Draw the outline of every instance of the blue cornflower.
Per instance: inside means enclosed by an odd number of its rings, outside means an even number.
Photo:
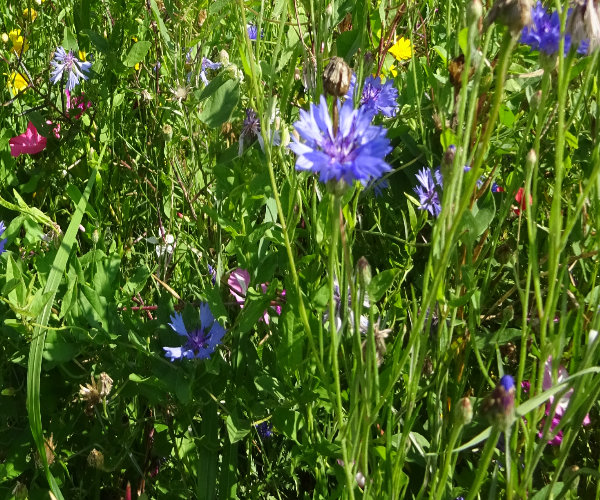
[[[200,304],[200,326],[189,333],[186,328],[181,314],[176,313],[171,316],[169,326],[177,333],[183,337],[188,337],[182,347],[164,347],[166,357],[173,361],[177,359],[208,359],[222,339],[225,333],[225,329],[216,321],[207,303],[204,302]]]
[[[248,36],[251,41],[255,41],[257,39],[258,35],[258,29],[256,25],[252,24],[247,24],[247,32]],[[264,35],[262,29],[260,35],[261,39],[262,39]]]
[[[88,77],[87,74],[90,70],[92,65],[91,62],[81,61],[75,56],[72,50],[67,53],[65,49],[61,46],[56,49],[54,60],[50,62],[53,68],[50,80],[53,84],[57,83],[62,77],[65,72],[67,73],[67,79],[66,90],[70,92],[80,83],[80,77],[87,81]]]
[[[211,277],[211,282],[213,286],[214,284],[215,286],[217,273],[215,268],[214,268],[209,264],[207,264],[208,270]]]
[[[1,240],[0,241],[0,254],[2,254],[5,250],[5,245],[7,240],[6,238]],[[2,221],[0,221],[0,237],[2,236],[6,228],[4,222]]]
[[[321,96],[319,105],[311,104],[309,112],[300,110],[300,120],[293,125],[304,142],[295,137],[290,147],[298,156],[296,162],[296,170],[309,170],[319,175],[322,182],[342,180],[350,184],[357,180],[366,185],[369,180],[378,178],[392,169],[383,159],[392,149],[385,129],[371,124],[373,114],[362,109],[355,110],[351,100],[346,100],[340,108],[338,128],[334,132],[325,97]]]
[[[262,423],[255,425],[257,432],[262,439],[267,439],[272,437],[273,433],[272,431],[273,427],[271,423],[267,421],[262,422]]]
[[[531,21],[530,25],[524,27],[522,31],[520,42],[531,46],[532,50],[538,50],[550,56],[558,52],[561,37],[560,28],[560,20],[557,11],[550,14],[547,12],[540,1],[531,10]],[[569,51],[571,43],[571,36],[567,33],[565,36],[564,48],[566,54]]]
[[[415,186],[414,191],[418,194],[420,203],[419,210],[427,210],[432,216],[437,217],[441,212],[441,208],[440,195],[443,184],[441,172],[438,168],[433,174],[431,169],[424,168],[415,175],[421,186]]]
[[[208,69],[215,70],[221,68],[222,64],[217,62],[217,63],[213,62],[207,58],[203,57],[202,59],[200,77],[204,84],[208,86],[209,82],[206,76],[206,70]]]
[[[380,77],[370,76],[366,78],[360,100],[360,106],[372,112],[374,116],[380,113],[387,117],[391,117],[395,116],[398,110],[398,105],[397,101],[398,95],[398,90],[394,88],[392,80],[388,80],[383,84]],[[346,98],[353,99],[356,82],[356,78],[353,74],[349,89],[346,95]]]

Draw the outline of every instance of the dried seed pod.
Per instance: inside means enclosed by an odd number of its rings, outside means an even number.
[[[507,26],[514,37],[518,36],[524,27],[531,23],[531,0],[497,0],[486,17],[484,24],[484,29],[488,27],[494,22]]]
[[[588,50],[588,54],[600,46],[600,6],[595,0],[581,0],[576,3],[567,21],[566,32],[571,35],[571,42],[575,45],[579,45],[585,41],[589,41]]]
[[[335,97],[342,97],[347,93],[350,85],[352,75],[352,71],[343,58],[337,57],[332,57],[324,71],[323,76],[323,85],[326,92]]]

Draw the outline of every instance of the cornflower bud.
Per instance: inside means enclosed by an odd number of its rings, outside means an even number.
[[[458,417],[461,424],[464,425],[468,424],[472,421],[473,411],[471,403],[469,397],[463,397],[459,402],[457,409],[458,409]]]
[[[494,22],[507,26],[510,30],[513,37],[518,37],[524,27],[531,23],[531,0],[497,0],[488,14],[485,20],[484,26],[486,29]]]
[[[482,15],[483,11],[482,4],[480,0],[472,0],[467,7],[467,20],[469,24],[472,24],[480,19]]]
[[[369,285],[371,281],[372,276],[370,264],[364,256],[359,259],[357,265],[359,277],[359,282],[361,286],[365,291]]]
[[[482,412],[490,420],[491,424],[502,430],[508,428],[514,420],[514,402],[515,386],[513,377],[509,375],[504,375],[500,380],[496,387],[484,402],[482,408]]]
[[[89,466],[99,470],[103,469],[104,465],[104,458],[103,453],[99,451],[94,448],[90,452],[87,458],[87,462]]]
[[[326,92],[335,97],[341,97],[347,94],[350,84],[352,75],[352,71],[343,58],[337,57],[332,57],[325,69],[323,75],[323,85]]]

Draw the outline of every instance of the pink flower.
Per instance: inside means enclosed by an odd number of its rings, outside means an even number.
[[[11,154],[13,157],[17,157],[21,154],[37,154],[46,148],[47,139],[39,134],[32,122],[29,122],[26,133],[10,139],[9,143],[11,150]]]
[[[572,387],[568,392],[563,395],[556,405],[556,409],[551,422],[550,430],[553,431],[558,424],[568,408],[569,402],[574,390]],[[550,356],[545,363],[544,376],[542,386],[544,391],[550,389],[554,384],[552,380],[552,357]],[[559,384],[565,381],[569,375],[564,366],[560,365],[558,369],[556,384]],[[560,445],[563,437],[563,431],[559,431],[553,439],[549,441],[549,445]],[[551,396],[546,405],[546,415],[549,416],[551,408],[554,402],[554,396]],[[589,425],[591,421],[588,413],[581,424],[585,426]],[[543,433],[540,431],[537,437],[542,437]]]
[[[74,96],[71,100],[71,95],[70,91],[66,90],[65,92],[67,97],[67,109],[78,109],[81,111],[75,117],[75,119],[79,119],[83,115],[86,110],[92,106],[91,101],[85,102],[83,94],[79,96]]]
[[[238,268],[231,273],[228,280],[228,284],[232,295],[233,295],[240,307],[244,307],[245,300],[250,283],[250,275],[247,270]],[[260,320],[265,322],[268,326],[270,321],[268,309],[264,311],[263,317]],[[278,305],[271,306],[279,316],[281,313],[281,305],[277,304]],[[267,292],[267,283],[260,284],[263,294]],[[280,296],[285,297],[285,290],[283,290]]]

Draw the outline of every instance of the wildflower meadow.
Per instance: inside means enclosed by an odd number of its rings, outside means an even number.
[[[6,0],[0,8],[0,499],[428,499],[435,500],[600,498],[600,12],[599,0],[403,0],[25,0]]]

